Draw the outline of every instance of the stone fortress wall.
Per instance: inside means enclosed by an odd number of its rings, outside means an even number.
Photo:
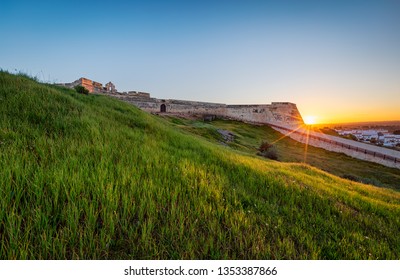
[[[135,105],[145,111],[152,113],[167,113],[193,115],[209,115],[254,123],[267,123],[278,124],[292,127],[304,124],[301,116],[295,104],[287,102],[274,102],[270,104],[262,105],[228,105],[220,103],[215,103],[167,99],[162,99],[152,98],[149,93],[136,91],[132,91],[119,93],[112,82],[107,83],[104,88],[101,83],[83,77],[71,83],[57,84],[59,85],[71,88],[79,85],[85,87],[90,93],[105,94],[115,97]]]
[[[260,105],[229,105],[221,103],[214,103],[168,99],[160,99],[140,96],[135,94],[128,95],[120,94],[114,95],[114,97],[135,105],[145,111],[152,113],[167,113],[187,115],[212,115],[225,118],[253,123],[258,123],[263,124],[270,123],[283,125],[292,127],[304,124],[300,113],[295,104],[287,102],[274,102],[270,104]]]

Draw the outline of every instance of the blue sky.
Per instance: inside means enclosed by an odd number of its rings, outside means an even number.
[[[149,91],[154,97],[219,102],[234,104],[269,103],[275,101],[288,101],[296,103],[303,115],[315,115],[320,122],[363,120],[400,120],[400,1],[251,1],[206,1],[4,1],[0,2],[0,67],[9,71],[20,70],[50,82],[70,82],[82,76],[104,83],[112,80],[120,91],[133,90]]]

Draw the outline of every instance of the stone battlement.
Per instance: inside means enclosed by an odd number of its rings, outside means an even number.
[[[66,87],[71,88],[73,88],[77,86],[82,86],[87,89],[90,93],[103,93],[112,94],[117,93],[115,86],[112,82],[109,82],[103,87],[102,83],[97,82],[83,77],[82,77],[70,83],[59,83],[55,85],[57,85]]]

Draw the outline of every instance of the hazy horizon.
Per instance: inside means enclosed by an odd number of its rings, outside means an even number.
[[[2,37],[0,48],[0,68],[11,71],[15,69],[25,72],[48,82],[71,82],[83,76],[104,84],[111,80],[119,91],[137,90],[149,92],[156,98],[180,99],[231,104],[264,104],[283,101],[296,103],[303,117],[314,116],[316,123],[370,122],[400,120],[400,16],[400,1],[394,1],[295,1],[222,1],[67,1],[55,2],[3,1],[0,5],[4,13],[0,19],[0,33]]]
[[[319,127],[326,125],[332,126],[333,125],[342,125],[346,126],[359,125],[367,125],[380,126],[378,125],[385,126],[400,126],[400,120],[391,120],[387,121],[371,121],[355,122],[351,122],[333,123],[319,123],[315,125]]]

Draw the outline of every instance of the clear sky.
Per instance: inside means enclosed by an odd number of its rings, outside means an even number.
[[[233,104],[264,104],[276,101],[287,101],[296,103],[303,116],[314,115],[317,122],[400,120],[400,0],[324,1],[213,0],[189,1],[118,1],[17,1],[1,0],[0,5],[0,68],[11,71],[17,69],[49,82],[70,82],[83,76],[102,83],[113,81],[119,91],[138,90],[150,92],[154,97],[205,101]]]

